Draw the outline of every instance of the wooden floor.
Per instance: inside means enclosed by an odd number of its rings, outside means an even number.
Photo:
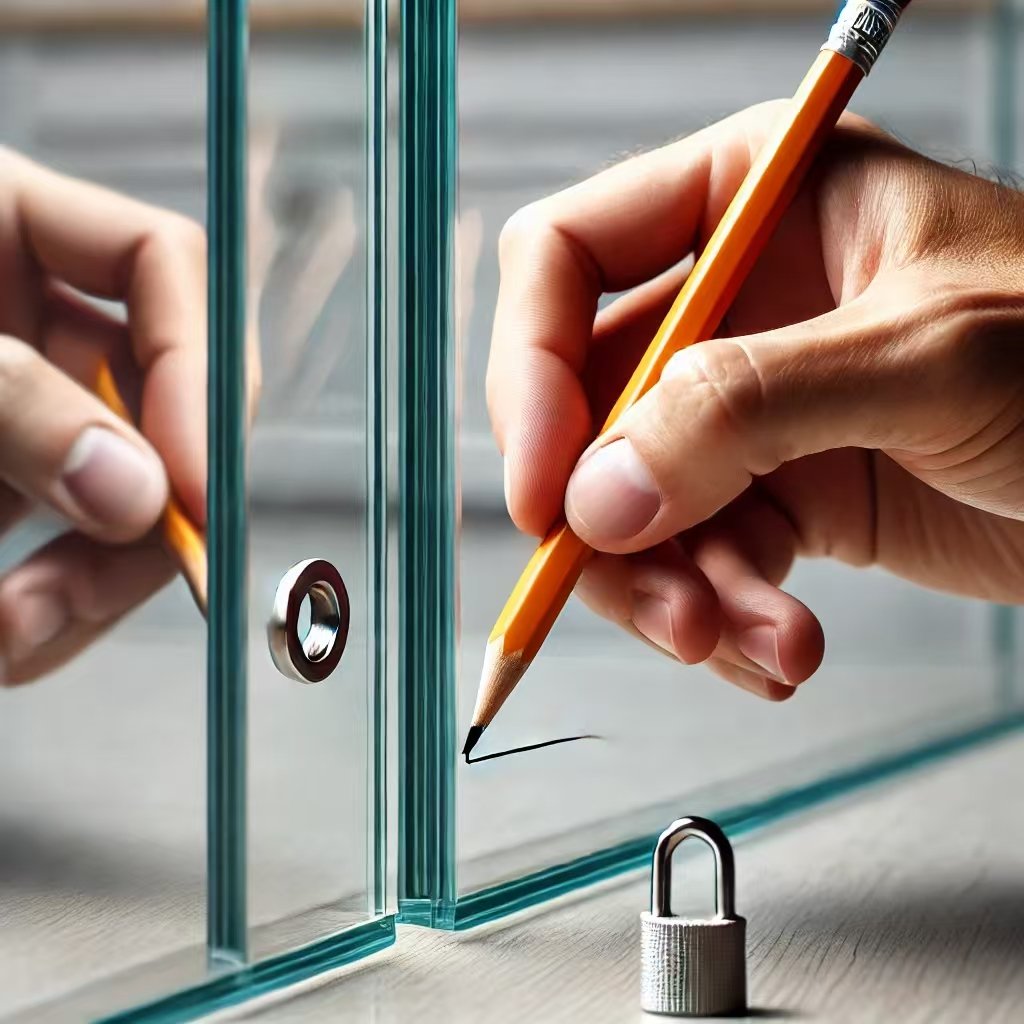
[[[741,843],[737,851],[739,881],[738,908],[749,920],[748,957],[752,1018],[870,1024],[889,1021],[993,1024],[1020,1020],[1024,996],[1024,803],[1024,737],[1016,737],[937,766]],[[638,1008],[638,917],[646,898],[646,880],[636,878],[501,925],[456,936],[403,928],[396,949],[303,991],[279,996],[241,1015],[253,1024],[311,1021],[437,1024],[503,1024],[515,1021],[614,1024],[647,1019]],[[702,859],[678,872],[690,894],[706,881]]]

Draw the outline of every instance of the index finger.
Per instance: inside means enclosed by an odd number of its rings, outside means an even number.
[[[487,378],[488,404],[495,436],[505,457],[506,499],[515,524],[529,533],[543,533],[559,514],[567,482],[580,453],[593,438],[594,427],[581,379],[592,337],[598,301],[602,293],[625,290],[654,278],[692,252],[717,222],[749,168],[753,152],[780,105],[766,104],[743,112],[672,145],[635,157],[565,191],[521,209],[505,226],[499,246],[501,277]]]
[[[177,493],[197,522],[205,522],[206,466],[206,244],[204,229],[183,216],[154,207],[93,184],[70,178],[20,157],[11,157],[17,217],[27,246],[43,271],[83,292],[126,302],[133,355],[144,377],[140,428],[161,455]]]

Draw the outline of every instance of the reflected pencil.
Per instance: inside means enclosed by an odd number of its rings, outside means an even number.
[[[836,124],[860,82],[872,67],[910,0],[849,0],[784,115],[757,157],[603,427],[602,434],[612,429],[617,419],[656,384],[668,360],[682,349],[712,337],[798,188],[819,149]],[[489,637],[476,705],[463,752],[467,757],[533,661],[574,588],[592,551],[562,520],[544,538],[509,597]]]
[[[175,496],[171,494],[162,517],[162,532],[167,548],[175,559],[189,587],[199,610],[205,617],[207,610],[207,553],[205,541],[201,532],[188,516]],[[98,367],[94,383],[95,393],[113,413],[128,423],[132,423],[132,417],[117,387],[113,373],[107,361],[103,360]]]

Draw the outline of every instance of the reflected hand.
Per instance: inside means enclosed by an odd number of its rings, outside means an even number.
[[[675,355],[659,383],[605,435],[589,443],[674,299],[686,270],[679,262],[705,243],[751,163],[777,108],[764,104],[673,145],[638,157],[519,212],[504,229],[500,249],[502,279],[487,383],[492,423],[505,460],[507,505],[518,528],[539,536],[564,509],[571,527],[598,552],[585,571],[578,592],[594,611],[641,634],[684,663],[708,662],[719,675],[770,700],[785,699],[819,667],[825,647],[820,625],[810,609],[779,588],[797,556],[831,557],[856,566],[874,564],[930,587],[1002,602],[1024,601],[1024,198],[1011,190],[929,161],[856,118],[844,119],[729,312],[718,338]],[[627,291],[598,313],[601,293]]]
[[[47,505],[74,527],[0,579],[0,685],[28,681],[66,660],[174,576],[174,565],[150,530],[158,522],[171,485],[195,523],[205,522],[206,440],[206,247],[203,229],[183,217],[54,173],[13,153],[0,151],[0,532],[8,529],[35,504]],[[100,359],[138,368],[140,433],[120,420],[86,388]],[[127,315],[124,320],[95,308],[83,295],[123,302]]]

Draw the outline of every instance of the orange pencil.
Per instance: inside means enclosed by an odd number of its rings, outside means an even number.
[[[164,512],[162,522],[163,535],[168,548],[177,561],[199,609],[205,617],[207,609],[207,552],[204,538],[199,530],[188,517],[176,497],[172,493]],[[94,384],[94,391],[113,413],[129,423],[133,421],[118,389],[110,366],[104,359],[98,367]]]
[[[910,0],[848,0],[822,49],[772,136],[763,147],[602,429],[603,434],[658,381],[669,357],[688,346],[712,337],[783,214],[826,137],[830,134],[861,80],[868,74]],[[477,702],[463,753],[467,757],[537,654],[572,591],[591,552],[563,521],[552,529],[529,562],[500,615],[489,638]]]

